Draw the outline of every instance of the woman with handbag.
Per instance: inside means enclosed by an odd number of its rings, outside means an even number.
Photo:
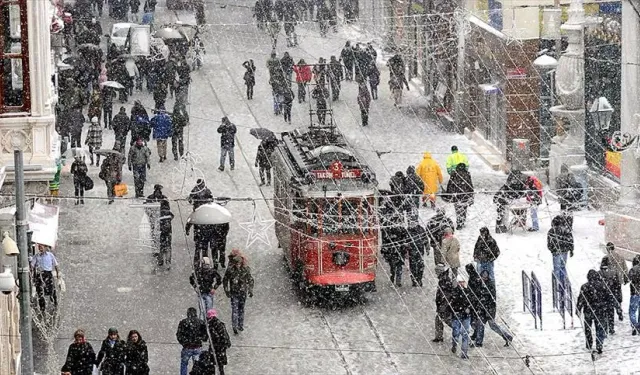
[[[124,157],[118,152],[114,151],[108,155],[102,165],[99,177],[100,179],[104,180],[107,187],[107,194],[109,201],[108,205],[114,203],[115,191],[115,186],[121,182],[122,176],[122,167],[124,163]],[[115,149],[121,147],[117,141],[113,148]]]
[[[93,117],[91,120],[91,124],[88,131],[85,143],[89,147],[90,159],[90,165],[93,166],[94,164],[94,151],[100,149],[102,145],[102,130],[101,126],[97,117]],[[100,155],[96,153],[96,167],[98,167],[100,163]]]
[[[88,176],[87,175],[88,169],[83,157],[76,155],[74,161],[71,166],[70,172],[73,176],[74,185],[75,193],[76,200],[75,205],[84,204],[85,181]]]

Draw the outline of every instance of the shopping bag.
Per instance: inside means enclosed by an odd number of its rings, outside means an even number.
[[[100,375],[100,372],[98,367],[94,365],[93,367],[92,374],[93,375]]]
[[[114,192],[115,196],[120,197],[122,197],[128,194],[128,189],[127,185],[123,183],[119,183],[114,186]]]
[[[94,186],[94,182],[93,181],[89,176],[85,176],[83,183],[84,187],[85,190],[87,191],[92,190]]]

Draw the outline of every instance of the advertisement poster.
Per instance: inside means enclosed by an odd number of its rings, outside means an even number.
[[[610,151],[606,151],[605,156],[605,170],[615,177],[619,180],[621,175],[620,173],[621,159],[622,154],[620,152]]]

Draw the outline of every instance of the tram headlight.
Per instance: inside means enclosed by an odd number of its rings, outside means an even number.
[[[350,255],[348,252],[341,251],[337,251],[333,253],[332,257],[334,264],[341,267],[346,265],[349,261]]]

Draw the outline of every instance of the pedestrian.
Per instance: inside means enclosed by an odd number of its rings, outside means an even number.
[[[580,201],[582,200],[582,186],[577,181],[574,174],[571,172],[566,164],[561,164],[560,173],[556,178],[556,189],[561,210],[566,212],[570,212],[578,210]]]
[[[215,361],[217,365],[219,375],[224,375],[224,368],[228,363],[226,351],[231,347],[231,341],[227,330],[224,323],[217,317],[217,312],[214,308],[207,311],[207,323],[210,339],[211,337],[209,352],[213,352],[215,355]]]
[[[435,338],[431,341],[435,343],[443,342],[444,337],[443,333],[444,325],[451,327],[452,319],[451,308],[450,304],[452,301],[452,297],[454,286],[448,271],[447,270],[437,275],[438,279],[438,283],[436,291],[435,304],[436,304],[435,327]]]
[[[285,122],[287,122],[291,125],[291,114],[292,106],[294,99],[294,95],[293,91],[289,88],[286,88],[284,92],[282,103],[283,117]]]
[[[614,325],[616,312],[619,320],[622,322],[623,318],[621,305],[622,301],[622,289],[616,271],[610,267],[609,258],[605,257],[602,258],[599,273],[602,279],[606,291],[605,295],[601,296],[606,302],[605,310],[606,312],[606,321],[602,323],[605,324],[605,331],[611,335],[615,334],[615,329]]]
[[[157,143],[157,150],[160,164],[166,160],[167,152],[167,139],[172,136],[173,127],[171,119],[165,110],[164,106],[156,108],[156,115],[151,119],[150,123],[153,130],[153,139],[155,139]]]
[[[372,99],[377,101],[378,97],[378,87],[380,83],[380,72],[375,63],[376,62],[372,62],[369,66],[368,68],[369,78],[369,84],[371,89]]]
[[[424,183],[420,176],[416,172],[415,166],[409,166],[406,171],[405,183],[404,188],[404,192],[407,196],[411,204],[412,211],[417,212],[420,206],[420,197],[424,189]]]
[[[197,310],[193,307],[189,307],[187,310],[187,318],[180,321],[176,334],[177,341],[182,347],[180,365],[180,375],[187,375],[189,360],[193,359],[194,363],[198,358],[202,351],[202,343],[207,340],[208,336],[206,326],[203,320],[197,317]]]
[[[247,99],[249,100],[253,99],[253,95],[255,83],[255,66],[252,59],[248,61],[246,61],[242,64],[246,70],[243,77],[244,82],[247,87],[246,91],[247,95]]]
[[[446,263],[447,267],[451,270],[452,277],[456,277],[458,274],[458,269],[460,266],[460,244],[458,240],[454,235],[452,227],[446,227],[444,231],[442,243],[442,254]]]
[[[94,152],[102,147],[102,128],[97,117],[93,117],[91,120],[91,124],[88,130],[86,139],[85,140],[85,144],[89,146],[90,160],[90,165],[93,166],[94,164]],[[95,166],[98,167],[100,163],[100,154],[96,154],[96,161]]]
[[[134,144],[139,137],[145,142],[149,142],[151,134],[151,127],[148,113],[140,101],[141,100],[135,100],[134,105],[130,112],[130,118],[131,126],[130,124],[131,138],[130,145]]]
[[[172,114],[172,134],[171,139],[172,151],[175,161],[178,161],[184,154],[184,128],[189,125],[189,115],[186,108],[183,104],[177,104],[174,106],[174,110]]]
[[[159,252],[157,255],[157,263],[159,267],[163,267],[167,270],[171,270],[172,248],[172,221],[175,215],[170,211],[170,207],[166,207],[161,208],[158,221],[160,229]]]
[[[632,329],[632,335],[636,336],[640,330],[640,325],[638,321],[638,315],[640,311],[640,255],[636,255],[633,259],[632,263],[632,267],[629,271],[628,275],[628,279],[630,283],[630,291],[629,312],[630,322]]]
[[[213,196],[211,191],[206,185],[204,179],[198,179],[195,186],[192,189],[190,193],[188,198],[188,202],[193,205],[193,212],[202,205],[213,202]]]
[[[73,110],[68,114],[67,120],[69,121],[70,137],[71,142],[70,147],[73,148],[81,148],[82,146],[81,139],[83,127],[85,120],[85,118],[81,111],[82,110]]]
[[[122,179],[122,167],[124,163],[121,154],[111,153],[105,158],[98,177],[105,182],[107,189],[108,204],[112,204],[114,201],[115,193],[114,189],[116,184],[120,183]],[[114,151],[120,147],[117,141],[114,146]]]
[[[458,164],[465,164],[469,170],[469,164],[467,156],[459,151],[457,146],[453,145],[451,148],[451,154],[447,156],[446,163],[446,167],[448,174],[452,174]]]
[[[84,192],[88,169],[83,157],[78,154],[74,157],[74,161],[71,166],[70,172],[73,176],[74,188],[74,193],[76,200],[75,205],[84,204]],[[100,128],[99,124],[97,128]]]
[[[156,77],[157,81],[154,87],[153,93],[153,97],[155,104],[155,108],[159,108],[164,106],[165,104],[168,93],[167,85],[167,77],[171,76],[165,71],[163,75]],[[169,87],[173,87],[173,79]]]
[[[210,225],[198,224],[192,224],[191,222],[187,222],[185,229],[186,235],[189,236],[192,226],[194,229],[194,233],[193,238],[195,246],[194,252],[193,267],[195,268],[199,267],[202,258],[208,255],[210,241],[211,235],[211,230]]]
[[[140,0],[129,0],[130,8],[131,21],[138,23],[139,21],[139,17],[138,15],[139,9],[141,2]]]
[[[292,80],[293,69],[294,65],[294,61],[290,55],[289,56],[289,52],[284,52],[283,56],[280,60],[281,66],[283,70],[284,76],[286,80],[286,87],[290,87]]]
[[[90,101],[88,108],[87,117],[92,120],[95,117],[99,123],[102,116],[103,105],[102,102],[102,97],[101,93],[98,89],[94,89],[91,96]]]
[[[532,225],[527,231],[533,232],[537,232],[539,229],[538,211],[538,207],[542,202],[542,198],[543,194],[541,181],[535,176],[531,175],[526,179],[525,184],[527,191],[526,196],[527,200],[530,205],[530,210]]]
[[[65,362],[61,369],[62,375],[93,375],[94,364],[96,363],[96,356],[91,344],[86,341],[85,333],[83,329],[79,329],[74,332],[74,342],[69,346]]]
[[[261,186],[265,185],[265,174],[266,176],[266,185],[270,187],[271,181],[271,169],[270,154],[267,150],[263,141],[258,147],[257,154],[255,162],[255,167],[259,167],[260,185]]]
[[[485,324],[489,324],[489,327],[500,336],[502,337],[505,342],[504,346],[508,347],[513,340],[513,335],[504,328],[497,324],[496,319],[497,310],[495,282],[491,279],[487,270],[482,270],[479,276],[478,289],[473,292],[477,298],[478,304],[476,308],[477,318],[475,326],[475,337],[472,337],[474,347],[483,347],[484,332]],[[469,281],[469,289],[471,289],[471,281]],[[472,264],[469,265],[473,268]]]
[[[130,125],[131,125],[129,117],[126,112],[126,108],[121,106],[119,113],[114,116],[113,121],[113,128],[115,136],[115,140],[119,145],[118,149],[115,150],[123,154],[124,154],[127,136],[130,130]]]
[[[231,299],[232,317],[232,325],[234,334],[244,330],[244,311],[247,295],[251,298],[253,297],[254,280],[244,255],[237,249],[233,249],[229,257],[229,265],[223,278],[223,285],[226,296]]]
[[[406,208],[405,195],[405,177],[402,171],[397,171],[391,178],[389,183],[390,189],[393,194],[391,200],[393,203],[394,208],[402,214]]]
[[[595,325],[596,337],[596,350],[598,354],[602,354],[604,340],[606,337],[606,300],[607,290],[596,270],[588,270],[587,279],[587,283],[583,284],[580,290],[577,301],[576,307],[578,314],[582,314],[587,349],[592,350],[593,344],[592,329],[592,325]]]
[[[443,177],[441,169],[437,162],[433,159],[431,153],[427,152],[423,152],[423,160],[417,165],[416,172],[420,177],[424,183],[423,196],[423,206],[426,207],[428,199],[432,208],[435,209],[436,205],[435,195],[438,191],[438,187],[443,183]]]
[[[500,254],[500,250],[495,240],[491,235],[487,227],[482,227],[474,247],[473,257],[478,271],[480,273],[485,270],[489,273],[491,280],[495,282],[494,269],[494,262]]]
[[[389,87],[392,94],[392,98],[394,102],[394,107],[397,107],[402,104],[402,98],[403,88],[401,79],[398,77],[392,76],[389,81]]]
[[[210,231],[207,233],[208,237],[208,241],[211,248],[212,256],[214,264],[214,269],[217,270],[219,265],[223,268],[225,268],[225,262],[227,238],[229,231],[230,227],[229,223],[225,223],[221,224],[214,224],[210,226]]]
[[[326,84],[327,78],[327,67],[326,60],[322,57],[320,57],[317,64],[313,67],[312,71],[314,78],[315,82],[319,85],[323,86]]]
[[[213,352],[209,350],[206,350],[201,352],[199,356],[194,362],[192,369],[189,373],[189,375],[208,375],[215,374],[216,362],[216,358]]]
[[[60,278],[59,264],[56,257],[51,251],[50,247],[39,243],[37,246],[39,252],[31,258],[30,265],[33,279],[36,289],[36,293],[38,297],[38,304],[42,312],[44,312],[46,307],[46,302],[45,297],[48,297],[53,303],[54,307],[57,307],[57,294],[55,284],[55,280]],[[55,279],[53,272],[55,269],[56,275]]]
[[[235,142],[235,135],[237,131],[236,125],[230,122],[227,116],[223,116],[221,125],[218,127],[217,131],[221,136],[221,145],[220,162],[219,171],[224,171],[225,160],[227,153],[229,156],[230,171],[233,171],[235,166],[234,150]]]
[[[113,102],[114,94],[112,88],[106,86],[103,87],[101,92],[102,94],[102,108],[103,112],[104,124],[105,129],[112,129],[113,124],[112,121]]]
[[[199,26],[205,25],[206,23],[205,10],[205,4],[204,0],[197,0],[193,2],[194,4],[196,20],[196,24]]]
[[[97,356],[96,363],[103,375],[121,375],[123,372],[125,364],[125,355],[126,343],[120,339],[117,328],[109,328],[107,337],[102,342],[101,348]]]
[[[454,287],[452,294],[450,305],[452,320],[452,346],[451,351],[455,354],[457,350],[458,339],[461,337],[461,359],[469,359],[467,354],[469,343],[469,336],[471,316],[471,300],[469,291],[466,286],[466,281],[462,275],[458,275],[456,278],[457,282],[457,287]]]
[[[383,243],[381,251],[383,257],[390,267],[390,282],[397,287],[402,287],[402,276],[403,266],[409,250],[409,247],[402,243],[402,236],[399,228],[389,227],[391,228],[383,228],[382,239]]]
[[[214,297],[217,289],[222,283],[222,277],[212,266],[210,257],[203,257],[199,267],[195,268],[190,277],[190,284],[196,290],[200,297],[200,310],[203,317],[204,318],[209,310],[213,308],[214,304]]]
[[[150,169],[150,159],[151,153],[149,149],[139,137],[136,141],[135,146],[130,148],[128,159],[128,167],[130,171],[133,171],[135,190],[135,198],[144,198],[144,186],[146,179],[147,169]]]
[[[552,219],[552,226],[549,230],[547,236],[547,247],[553,257],[553,272],[559,285],[564,286],[567,279],[566,265],[567,259],[567,252],[572,258],[574,254],[574,241],[572,232],[564,223],[560,215],[558,215]]]
[[[131,330],[128,335],[125,350],[125,366],[127,375],[148,375],[150,371],[148,364],[148,351],[146,343],[142,338],[140,334],[137,330]]]
[[[615,246],[611,241],[606,244],[607,255],[605,257],[609,259],[609,263],[611,268],[616,272],[620,284],[626,284],[629,282],[628,273],[629,272],[626,260],[624,258],[617,250],[616,252]]]
[[[443,254],[441,250],[443,241],[445,228],[454,228],[453,223],[451,219],[446,216],[446,210],[441,207],[436,210],[436,214],[432,217],[431,217],[427,223],[426,229],[429,236],[429,241],[434,253],[434,264],[436,267],[441,266],[441,268],[445,266]]]
[[[508,221],[509,217],[507,210],[509,206],[512,202],[520,199],[526,197],[527,192],[527,188],[525,184],[526,179],[522,173],[518,170],[511,170],[505,183],[494,196],[493,201],[497,206],[496,229],[495,228],[496,233],[504,233],[508,231],[510,224]]]
[[[57,204],[57,199],[55,198],[59,196],[60,183],[61,179],[62,161],[59,157],[56,161],[56,172],[54,175],[53,180],[49,180],[49,188],[50,204]]]
[[[424,260],[425,252],[428,256],[429,250],[429,240],[425,229],[421,226],[417,220],[413,220],[409,222],[408,230],[409,250],[408,259],[409,257],[409,267],[411,275],[412,287],[423,286],[424,264]]]
[[[349,81],[353,80],[353,69],[355,57],[354,56],[353,50],[351,46],[350,41],[347,41],[344,47],[341,52],[340,56],[343,64],[344,64],[346,74],[345,75],[345,80]]]
[[[343,67],[333,54],[330,58],[329,67],[329,80],[331,88],[332,94],[332,100],[334,101],[338,100],[341,88],[341,82],[344,78]]]
[[[321,84],[317,84],[314,88],[311,94],[312,98],[316,100],[316,111],[318,119],[318,123],[321,125],[325,125],[326,116],[327,110],[327,102],[326,100],[329,96],[329,90]]]
[[[371,100],[371,96],[368,88],[365,82],[358,82],[358,93],[357,100],[360,110],[361,116],[362,126],[368,126],[369,113]]]
[[[129,95],[133,95],[133,90],[135,85],[136,79],[140,78],[140,73],[136,64],[135,60],[133,58],[129,58],[125,60],[125,67],[127,71],[128,75],[128,79],[126,80],[125,89],[128,90]]]
[[[312,74],[311,67],[307,65],[304,59],[300,59],[297,65],[294,65],[293,69],[296,74],[296,80],[298,87],[298,97],[299,103],[305,102],[306,97],[306,85],[310,82],[312,78]]]
[[[450,178],[447,185],[447,196],[454,205],[456,216],[456,230],[461,230],[465,227],[468,207],[474,203],[474,189],[471,177],[465,164],[461,163],[456,166],[455,171],[450,174]]]

